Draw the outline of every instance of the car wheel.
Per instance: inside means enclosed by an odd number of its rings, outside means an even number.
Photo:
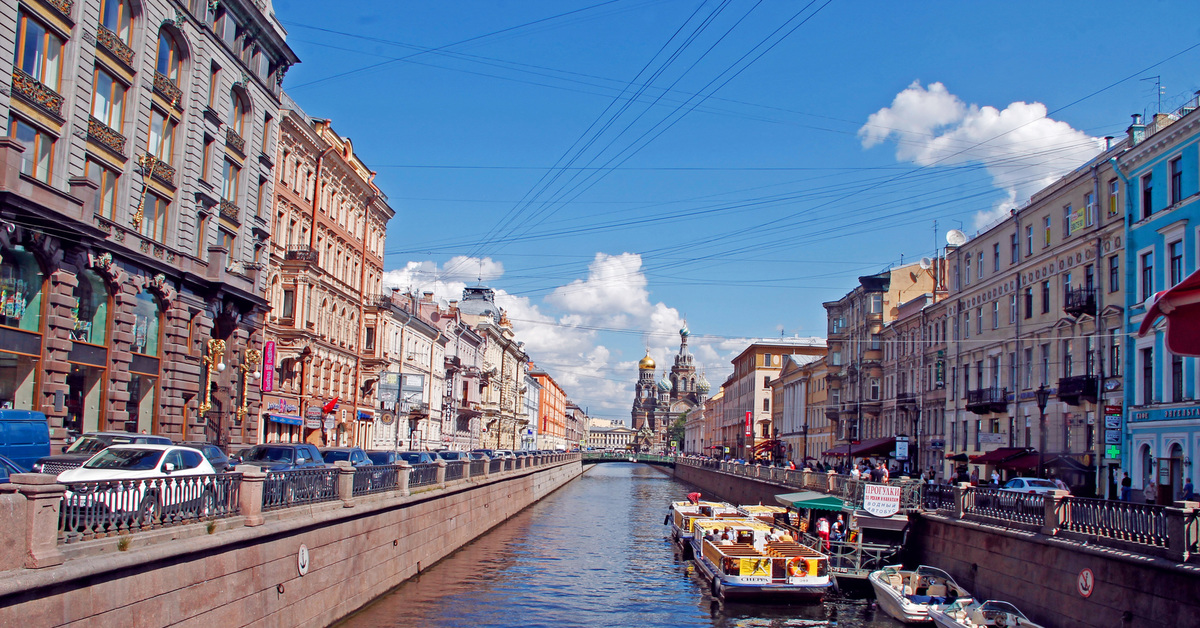
[[[157,499],[157,495],[151,493],[144,496],[138,508],[135,521],[142,527],[148,527],[157,522],[161,522],[162,512],[162,508]]]

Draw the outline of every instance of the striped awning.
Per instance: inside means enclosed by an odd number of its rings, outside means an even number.
[[[270,421],[282,424],[299,426],[303,424],[303,420],[302,417],[277,414],[268,414],[268,418]]]

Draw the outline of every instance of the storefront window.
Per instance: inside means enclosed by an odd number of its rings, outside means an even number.
[[[100,425],[100,418],[103,399],[103,385],[105,369],[84,364],[70,363],[71,369],[67,377],[68,396],[66,405],[67,413],[65,424],[66,429],[80,432],[94,431],[110,427]]]
[[[33,256],[21,247],[0,252],[0,325],[40,333],[41,305],[41,295],[44,278],[39,266]]]
[[[144,355],[157,357],[159,353],[160,331],[160,309],[157,299],[150,293],[143,291],[138,295],[136,304],[134,309],[135,319],[133,351]]]
[[[75,305],[72,309],[73,322],[72,340],[97,345],[105,345],[108,323],[109,301],[107,287],[98,274],[90,270],[84,270],[78,274],[78,283],[74,290]]]
[[[35,374],[37,361],[33,356],[23,355],[7,352],[0,352],[0,408],[7,409],[34,410],[33,402],[36,382]]]
[[[132,373],[129,385],[129,399],[127,406],[129,413],[129,421],[128,430],[144,433],[159,433],[154,420],[157,394],[157,377],[146,374]]]

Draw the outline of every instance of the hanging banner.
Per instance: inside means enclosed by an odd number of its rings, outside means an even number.
[[[745,437],[752,437],[752,411],[746,411],[745,416]]]
[[[261,381],[261,392],[271,392],[275,389],[276,345],[274,341],[269,341],[265,343],[263,354],[263,369]]]

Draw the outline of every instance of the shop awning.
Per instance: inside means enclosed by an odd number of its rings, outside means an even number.
[[[1030,470],[1038,468],[1039,458],[1037,451],[1029,451],[1031,452],[997,463],[997,467],[1006,469],[1017,470]]]
[[[970,461],[975,464],[997,464],[1009,459],[1028,453],[1030,449],[1026,447],[1005,447],[989,451],[977,456],[970,457]]]
[[[273,422],[289,425],[299,426],[303,424],[303,419],[297,416],[293,416],[276,414],[268,414],[268,419]]]
[[[373,413],[368,411],[358,410],[357,413],[357,419],[361,421],[370,421],[374,419]]]
[[[776,501],[782,505],[798,509],[812,509],[836,511],[841,511],[843,504],[842,499],[814,491],[800,491],[802,492],[776,495]]]
[[[1147,305],[1146,312],[1138,331],[1138,336],[1144,336],[1150,331],[1160,316],[1166,317],[1165,344],[1172,354],[1187,356],[1200,356],[1200,269],[1167,290],[1155,294]]]
[[[948,454],[944,457],[948,460],[958,462],[967,462],[969,459],[968,455],[964,453],[956,453],[954,454]]]
[[[894,450],[895,441],[894,437],[881,438],[864,440],[856,444],[852,443],[839,444],[823,452],[823,456],[850,457],[867,456],[890,453]]]
[[[1067,469],[1082,472],[1095,472],[1095,465],[1085,465],[1082,461],[1070,456],[1061,455],[1049,460],[1045,463],[1047,467],[1053,467],[1061,469]]]

